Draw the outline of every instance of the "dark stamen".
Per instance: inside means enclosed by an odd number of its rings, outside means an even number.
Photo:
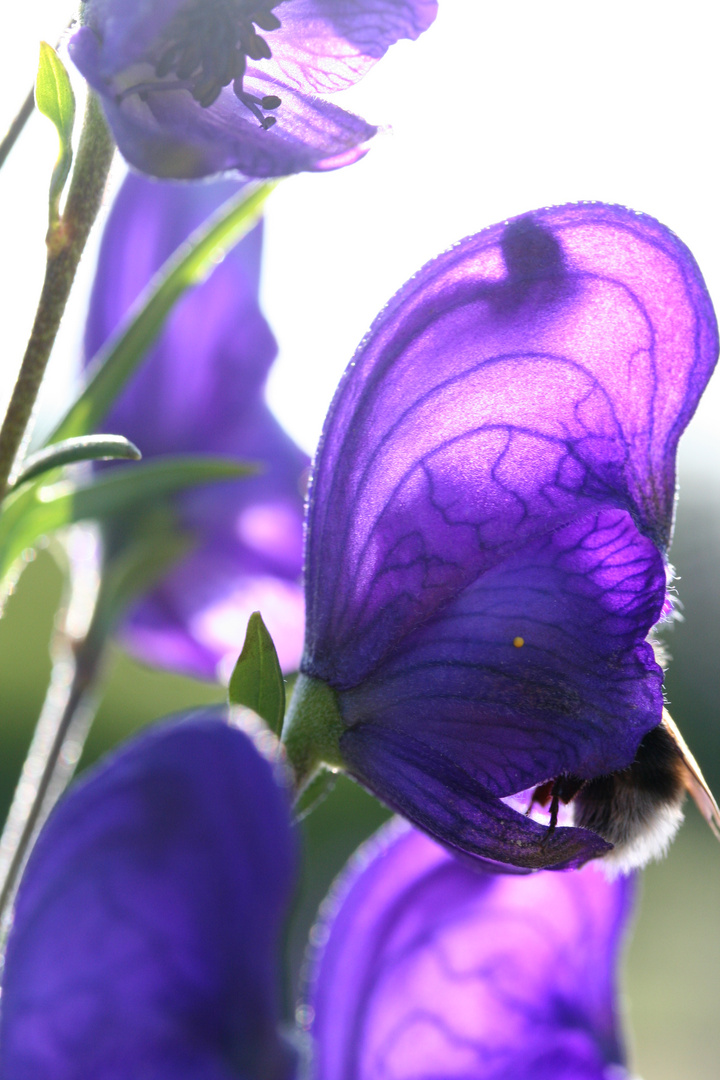
[[[151,91],[187,89],[202,108],[207,108],[215,102],[224,87],[231,84],[236,96],[256,118],[263,129],[267,130],[276,123],[276,117],[264,115],[269,110],[276,110],[281,104],[281,99],[273,94],[258,98],[244,91],[243,83],[248,59],[255,62],[272,59],[272,49],[256,28],[268,34],[281,27],[281,23],[273,9],[286,0],[190,0],[171,22],[154,64],[158,83],[144,82],[122,92],[118,97],[119,102],[133,92],[144,96]]]
[[[280,28],[281,24],[280,20],[270,11],[265,12],[256,12],[253,17],[253,22],[262,29],[268,32]]]

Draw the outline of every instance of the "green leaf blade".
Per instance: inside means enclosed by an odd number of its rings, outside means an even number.
[[[71,500],[68,509],[72,522],[91,519],[104,520],[118,514],[124,514],[145,503],[155,504],[181,491],[202,484],[246,477],[257,473],[255,466],[231,459],[195,456],[174,456],[164,459],[160,458],[127,467],[119,466],[88,484],[76,488],[68,495],[61,494],[60,498]],[[46,488],[48,495],[52,501],[52,489]]]
[[[58,203],[69,173],[72,161],[72,136],[75,118],[75,99],[69,77],[62,61],[55,50],[47,42],[41,42],[39,62],[35,90],[35,98],[38,110],[52,122],[56,129],[59,140],[59,155],[53,171],[50,187],[50,197],[51,219],[57,218]]]
[[[98,426],[160,333],[173,307],[187,289],[207,277],[214,267],[260,220],[264,203],[276,184],[270,183],[256,183],[247,186],[198,229],[166,262],[138,300],[126,324],[107,344],[88,371],[88,382],[83,392],[47,440],[46,445],[70,438],[86,435]]]
[[[15,488],[35,478],[52,469],[85,461],[110,460],[140,460],[142,456],[138,448],[129,440],[122,436],[112,435],[93,435],[62,441],[29,456],[24,462],[21,470],[13,486]]]
[[[119,515],[143,511],[143,505],[156,507],[169,497],[183,490],[203,484],[241,478],[256,474],[256,466],[230,459],[188,456],[153,460],[125,467],[119,466],[87,483],[73,485],[63,481],[56,483],[31,482],[14,491],[4,500],[0,514],[0,601],[5,581],[23,552],[35,545],[43,537],[61,528],[86,520],[108,521]]]
[[[285,711],[285,686],[275,646],[259,612],[250,615],[244,645],[229,682],[228,692],[230,705],[250,708],[264,720],[278,737],[282,728]]]

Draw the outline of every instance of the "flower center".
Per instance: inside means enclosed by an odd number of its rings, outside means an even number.
[[[172,20],[159,49],[154,64],[156,76],[164,82],[136,86],[127,91],[140,93],[168,89],[187,89],[203,109],[212,106],[224,87],[232,83],[235,95],[253,114],[265,130],[277,122],[275,117],[265,115],[267,111],[277,109],[282,101],[274,95],[257,98],[244,90],[243,82],[248,60],[257,61],[271,58],[271,48],[259,31],[270,32],[279,28],[281,24],[273,10],[284,0],[191,0]]]

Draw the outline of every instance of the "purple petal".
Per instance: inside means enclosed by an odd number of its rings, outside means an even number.
[[[492,567],[538,537],[605,506],[629,511],[643,532],[662,548],[670,541],[676,445],[712,369],[717,353],[717,330],[710,302],[693,258],[676,237],[653,220],[618,207],[584,204],[540,211],[469,238],[427,266],[389,303],[359,350],[337,394],[326,423],[312,483],[307,562],[308,624],[305,670],[340,687],[356,685],[405,636]]]
[[[271,415],[263,399],[265,378],[277,350],[273,336],[260,311],[257,298],[262,235],[259,227],[235,248],[205,283],[187,294],[176,307],[158,341],[101,426],[134,440],[146,458],[173,453],[209,453],[260,462],[262,472],[249,479],[199,489],[176,498],[172,508],[194,549],[155,590],[132,610],[121,632],[125,643],[141,659],[205,678],[228,675],[241,649],[249,614],[259,609],[276,641],[284,670],[296,670],[300,659],[303,613],[300,579],[302,551],[302,477],[308,460]],[[116,329],[146,284],[166,259],[201,221],[239,188],[236,183],[189,185],[159,184],[131,174],[122,187],[106,227],[86,330],[86,356],[93,356]]]
[[[348,729],[341,738],[340,747],[349,772],[393,809],[427,832],[451,851],[484,868],[511,873],[548,868],[558,870],[580,866],[592,859],[608,853],[612,847],[597,835],[585,829],[562,827],[549,834],[547,828],[502,802],[451,758],[414,737],[379,725],[359,725]]]
[[[496,796],[507,796],[564,773],[589,778],[622,768],[632,759],[643,735],[657,723],[662,711],[662,673],[645,638],[660,614],[666,579],[662,559],[651,541],[639,535],[627,513],[606,509],[530,543],[487,572],[401,642],[393,653],[358,687],[341,694],[343,717],[353,732],[357,725],[367,725],[367,740],[380,728],[412,736],[450,759]]]
[[[258,294],[263,226],[259,226],[226,256],[205,283],[190,289],[174,309],[159,339],[103,423],[119,426],[130,438],[137,437],[146,456],[170,452],[220,452],[237,423],[237,415],[255,406],[278,347],[258,305]],[[122,184],[105,227],[85,332],[85,356],[90,361],[127,316],[129,310],[164,262],[210,214],[242,188],[232,180],[198,185],[158,183],[130,173]]]
[[[202,679],[228,681],[242,646],[251,613],[260,611],[273,640],[282,670],[289,673],[297,670],[300,658],[304,603],[301,584],[258,574],[240,577],[231,565],[214,567],[209,560],[213,550],[207,547],[183,560],[181,566],[169,573],[165,582],[135,605],[119,631],[124,647],[145,663],[178,671]],[[232,560],[225,553],[227,565]]]
[[[197,546],[131,611],[121,630],[122,641],[139,659],[203,678],[227,680],[243,644],[249,616],[259,609],[274,641],[283,671],[297,671],[301,653],[305,602],[300,582],[302,541],[302,501],[299,478],[308,461],[263,405],[250,415],[236,417],[237,435],[216,449],[266,466],[259,476],[227,484],[217,484],[182,495],[176,502],[180,528]]]
[[[626,1076],[616,1005],[615,967],[633,891],[628,878],[610,883],[592,867],[577,872],[516,878],[472,872],[417,832],[392,830],[360,857],[339,888],[333,911],[318,936],[325,941],[315,960],[311,998],[316,1080],[498,1080],[609,1080]]]
[[[267,37],[272,51],[272,60],[254,69],[274,76],[296,90],[319,93],[330,93],[354,84],[400,38],[415,39],[431,25],[437,14],[437,0],[347,0],[289,0],[274,11],[281,20],[282,26]]]
[[[287,0],[274,11],[281,21],[281,28],[264,34],[272,52],[272,61],[265,61],[254,70],[285,78],[291,88],[312,92],[327,92],[340,89],[357,81],[373,63],[382,57],[390,46],[402,38],[415,39],[431,25],[437,14],[437,0],[331,0]],[[85,0],[83,22],[93,30],[102,44],[102,75],[107,78],[158,53],[165,32],[179,11],[188,5],[185,0]]]
[[[207,714],[192,714],[185,722],[160,726],[131,743],[71,790],[54,811],[34,850],[20,888],[4,973],[0,1061],[4,1080],[89,1080],[113,1080],[133,1076],[155,1080],[214,1079],[291,1075],[277,1032],[276,965],[280,933],[287,910],[296,862],[288,802],[271,769],[244,734]]]
[[[84,25],[91,29],[102,43],[102,73],[105,78],[111,77],[123,69],[144,59],[156,49],[158,42],[176,15],[187,4],[187,0],[84,0],[82,16]],[[79,34],[86,33],[81,27]]]
[[[129,163],[144,173],[161,178],[194,179],[234,170],[246,177],[268,178],[304,171],[322,171],[353,163],[365,153],[365,144],[378,130],[360,118],[322,100],[298,92],[270,76],[254,77],[251,70],[243,83],[246,91],[260,98],[269,95],[282,98],[275,125],[267,131],[227,86],[213,105],[203,109],[187,90],[149,90],[141,96],[132,92],[118,101],[119,85],[108,82],[102,71],[102,51],[98,40],[87,26],[74,35],[69,47],[73,61],[91,85],[101,94],[105,112],[120,150]]]
[[[103,274],[96,277],[85,333],[85,355],[90,359],[119,326],[131,306],[166,260],[187,237],[227,200],[241,192],[243,184],[235,180],[223,180],[194,185],[155,182],[129,173],[117,194],[103,231],[100,265]],[[262,223],[230,251],[213,273],[213,282],[222,281],[225,294],[235,287],[245,320],[251,317],[257,323],[261,318],[257,305],[262,247]],[[267,365],[272,362],[276,349],[268,328]],[[222,314],[223,330],[229,335],[230,312],[214,311],[215,318]],[[112,270],[113,288],[105,287],[101,277]],[[207,286],[198,286],[188,297],[208,292]]]

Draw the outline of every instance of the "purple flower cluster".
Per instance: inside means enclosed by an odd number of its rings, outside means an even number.
[[[297,670],[302,643],[303,601],[301,588],[303,477],[309,461],[279,425],[264,402],[264,385],[278,346],[257,304],[263,228],[259,226],[231,252],[206,281],[183,297],[172,313],[160,337],[102,425],[136,441],[146,459],[173,453],[224,455],[257,463],[260,471],[253,477],[187,493],[172,501],[173,529],[186,537],[192,550],[153,589],[135,604],[122,625],[123,642],[145,661],[204,678],[228,677],[241,647],[249,614],[261,608],[285,670]],[[104,232],[85,335],[85,354],[90,360],[108,340],[160,266],[205,218],[240,188],[234,181],[189,185],[152,182],[130,174],[118,194]],[[110,551],[124,546],[126,534],[109,537]],[[138,522],[129,522],[131,534]]]
[[[358,160],[377,128],[314,95],[336,92],[356,82],[399,38],[417,38],[436,18],[437,0],[85,0],[82,17],[84,23],[71,40],[70,53],[79,70],[100,95],[117,144],[130,165],[156,177],[195,178],[235,170],[247,177],[268,177],[336,168]]]
[[[78,785],[53,814],[32,856],[21,887],[6,958],[0,1035],[0,1071],[5,1080],[119,1080],[130,1076],[153,1080],[288,1080],[303,1073],[295,1054],[309,1052],[302,1039],[279,1036],[278,952],[297,862],[286,794],[273,770],[245,734],[212,715],[195,714],[139,737]],[[302,1014],[311,1032],[310,1059],[303,1067],[317,1080],[436,1077],[445,1080],[605,1080],[626,1075],[615,1007],[614,969],[632,892],[628,878],[610,883],[592,867],[571,875],[537,874],[531,880],[475,873],[417,832],[396,827],[359,855],[333,901],[331,916],[314,938],[325,942],[313,960],[309,998]]]

